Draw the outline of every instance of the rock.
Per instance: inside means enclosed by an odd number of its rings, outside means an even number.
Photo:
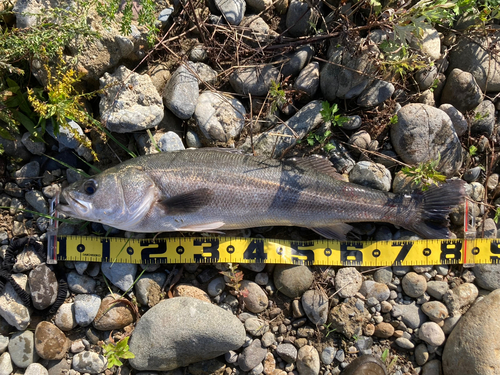
[[[349,174],[349,181],[357,184],[380,190],[385,191],[389,191],[391,187],[391,174],[389,170],[380,164],[367,161],[359,161],[354,167]]]
[[[84,351],[73,356],[72,363],[73,369],[81,373],[98,374],[102,372],[106,369],[107,363],[107,359],[103,356],[97,353],[89,351]]]
[[[25,196],[24,196],[29,205],[33,208],[34,211],[44,214],[48,214],[48,206],[47,202],[40,191],[36,190],[31,190],[27,192],[26,192]]]
[[[332,64],[326,63],[323,67],[320,74],[320,88],[326,100],[333,103],[336,99],[350,99],[360,95],[370,82],[370,78],[376,71],[371,55],[379,52],[378,49],[372,46],[365,46],[355,54],[351,54],[347,47],[340,47],[330,48],[328,61]]]
[[[86,327],[92,323],[98,312],[101,304],[101,299],[98,295],[94,294],[81,294],[75,296],[74,303],[74,315],[76,324],[82,327]]]
[[[475,281],[477,285],[481,288],[492,291],[500,288],[500,265],[496,264],[477,264],[473,269],[474,274],[476,278]]]
[[[500,344],[499,340],[491,339],[497,337],[500,333],[500,316],[498,312],[500,308],[500,290],[496,290],[485,296],[474,304],[459,321],[449,336],[443,352],[442,360],[444,375],[450,375],[459,373],[470,374],[484,374],[495,373],[500,366],[499,358],[497,354],[500,349]]]
[[[402,286],[404,293],[413,298],[417,298],[423,295],[427,288],[427,282],[424,276],[418,274],[414,272],[409,272],[403,277],[402,282]]]
[[[229,24],[234,25],[239,25],[243,19],[246,9],[246,2],[242,0],[214,0],[215,4],[222,14],[224,18]]]
[[[424,54],[430,57],[431,60],[434,61],[439,59],[441,55],[441,43],[439,34],[436,29],[431,26],[432,25],[423,22],[419,31],[418,36],[413,36],[410,41],[410,45],[414,48],[420,50]]]
[[[421,308],[424,313],[434,322],[439,323],[445,320],[448,316],[448,311],[445,305],[438,301],[429,301],[422,304]]]
[[[438,281],[432,280],[428,282],[427,283],[427,287],[426,292],[431,296],[438,300],[442,300],[444,294],[449,290],[449,286],[447,282],[443,281]]]
[[[364,107],[366,108],[378,106],[391,97],[395,90],[395,89],[392,83],[380,80],[374,80],[360,95],[357,99],[357,103],[360,107]]]
[[[288,297],[293,298],[300,297],[311,286],[314,279],[313,274],[307,266],[293,265],[277,265],[274,270],[274,282],[276,289]]]
[[[370,280],[365,280],[362,284],[360,289],[360,293],[367,298],[375,297],[378,302],[386,301],[390,295],[390,291],[386,284],[380,283]]]
[[[189,374],[196,375],[208,375],[206,374],[220,375],[224,374],[224,370],[226,369],[226,364],[222,362],[215,359],[204,361],[198,362],[193,364],[188,367]]]
[[[210,298],[207,293],[202,290],[202,289],[186,284],[180,284],[174,287],[173,294],[176,297],[193,297],[205,302],[211,303]]]
[[[293,363],[296,361],[298,352],[295,346],[289,343],[282,343],[284,344],[279,344],[276,349],[276,354],[283,360],[287,363]]]
[[[101,270],[103,274],[107,277],[112,284],[119,288],[123,291],[128,291],[133,285],[135,278],[137,270],[137,264],[122,263],[118,263],[102,262],[101,266]]]
[[[439,159],[439,163],[435,169],[448,176],[453,176],[461,166],[462,162],[462,150],[460,142],[449,117],[446,113],[436,108],[422,104],[412,103],[404,106],[398,113],[398,122],[391,127],[391,137],[392,143],[397,153],[405,163],[413,165]]]
[[[198,128],[201,141],[206,144],[221,143],[225,145],[234,143],[234,139],[238,137],[244,126],[246,111],[240,101],[230,96],[226,96],[208,91],[205,91],[199,96],[194,113],[194,118]]]
[[[67,119],[65,127],[59,125],[59,132],[56,136],[53,123],[50,118],[47,122],[46,127],[47,133],[59,142],[59,151],[63,151],[67,148],[76,150],[77,154],[83,157],[89,162],[94,160],[89,148],[85,147],[84,144],[90,144],[90,139],[85,134],[83,130],[79,124],[72,120]]]
[[[470,127],[472,135],[484,135],[490,138],[493,133],[495,125],[495,105],[489,100],[483,100],[474,110],[474,115],[471,121],[471,127]]]
[[[258,12],[260,12],[264,10],[272,5],[272,1],[268,0],[247,0],[246,2],[248,6],[252,8]]]
[[[422,370],[421,375],[442,375],[441,366],[441,361],[437,359],[433,359],[427,363],[422,367]]]
[[[378,269],[374,272],[373,277],[374,281],[381,283],[388,284],[392,282],[393,274],[393,273],[390,267],[385,267],[387,268],[382,268]]]
[[[30,292],[33,305],[33,307],[39,310],[42,310],[50,306],[55,303],[57,297],[58,287],[58,283],[54,272],[45,264],[40,264],[30,272],[29,277]]]
[[[110,330],[120,329],[134,322],[134,315],[128,305],[122,302],[114,302],[121,297],[116,294],[112,294],[105,297],[102,301],[93,322],[93,325],[96,329],[105,331]]]
[[[429,358],[429,352],[428,352],[426,344],[422,343],[418,345],[417,345],[415,349],[415,360],[418,365],[421,366],[425,364]]]
[[[10,325],[14,327],[18,330],[23,330],[27,328],[30,322],[30,314],[28,308],[23,303],[21,299],[13,288],[10,282],[7,282],[3,291],[0,295],[0,316]],[[28,276],[21,274],[13,274],[12,277],[20,287],[29,293],[29,288],[27,288]]]
[[[500,91],[500,63],[496,57],[489,52],[489,46],[497,44],[500,33],[498,32],[484,36],[479,34],[472,37],[468,36],[461,37],[456,45],[450,50],[450,65],[448,70],[458,68],[464,71],[471,73],[474,77],[482,91],[495,92]]]
[[[135,370],[167,371],[206,359],[214,358],[225,353],[230,350],[235,350],[243,345],[246,334],[243,324],[231,313],[216,306],[188,297],[177,297],[168,300],[164,300],[147,311],[137,324],[130,341],[130,350],[136,357],[128,362]],[[154,342],[154,346],[147,344]]]
[[[412,304],[404,305],[396,304],[391,311],[392,316],[395,317],[401,316],[403,323],[410,328],[415,329],[421,326],[423,322],[425,322],[427,317],[416,304],[415,302],[410,303]]]
[[[159,139],[156,143],[161,152],[169,152],[173,151],[184,150],[185,148],[181,138],[174,131],[169,131],[161,135]]]
[[[443,344],[445,340],[445,335],[441,328],[437,323],[433,322],[424,322],[419,329],[419,338],[424,341],[430,345],[435,346],[439,346]]]
[[[447,113],[451,120],[456,133],[459,137],[465,134],[468,129],[468,125],[467,121],[462,113],[456,109],[453,105],[444,103],[438,108]]]
[[[278,82],[279,78],[279,71],[271,65],[266,65],[264,66],[252,67],[238,68],[229,76],[229,81],[234,90],[238,93],[244,95],[250,94],[253,96],[266,96],[271,86],[272,81]]]
[[[331,323],[330,329],[335,329],[337,333],[344,334],[348,339],[355,335],[360,336],[362,333],[362,329],[371,317],[367,310],[362,307],[362,310],[359,309],[354,298],[352,298],[347,301],[332,308],[329,314],[328,322]],[[338,271],[342,270],[342,268]]]
[[[317,289],[306,291],[302,296],[301,300],[304,311],[307,316],[312,323],[317,326],[321,326],[327,322],[328,316],[328,310],[329,300],[327,295],[322,291]]]
[[[453,330],[456,325],[460,319],[462,315],[459,313],[454,314],[456,315],[446,318],[442,327],[443,331],[446,335],[449,335]]]
[[[32,331],[27,330],[20,332],[15,332],[10,338],[8,346],[8,350],[11,357],[12,361],[17,367],[24,368],[28,367],[32,363],[36,362],[38,360],[38,356],[35,350],[34,335]]]
[[[404,337],[398,337],[395,341],[396,345],[401,348],[404,349],[409,350],[413,350],[415,346],[415,344],[408,339]]]
[[[72,292],[77,293],[81,293],[85,294],[90,293],[94,293],[96,286],[96,280],[88,276],[84,275],[79,275],[76,271],[71,271],[67,276],[68,287]]]
[[[337,291],[340,298],[346,298],[354,296],[360,289],[362,285],[363,279],[362,275],[353,267],[347,267],[339,269],[335,277],[335,290]]]
[[[0,355],[0,375],[10,375],[13,371],[13,369],[11,357],[9,353],[7,352],[6,352]]]
[[[174,115],[181,119],[185,120],[190,118],[194,114],[199,94],[198,79],[194,73],[196,70],[194,63],[188,62],[187,65],[180,65],[169,80],[163,94],[166,107],[171,110]],[[228,0],[229,3],[232,0]]]
[[[298,350],[297,359],[297,369],[300,375],[318,375],[320,370],[320,362],[319,355],[315,347],[309,345],[305,345]]]
[[[269,130],[253,137],[253,143],[256,154],[269,157],[280,157],[289,148],[295,145],[297,141],[303,138],[322,123],[323,119],[321,115],[322,105],[320,101],[316,100],[310,102],[303,107],[293,116],[287,120],[284,124],[280,124]],[[250,152],[252,149],[250,140],[248,139],[241,147],[242,151]]]
[[[31,363],[26,369],[24,373],[24,375],[49,375],[47,369],[40,364],[38,363]]]
[[[473,303],[478,295],[478,289],[474,284],[470,283],[464,283],[450,290],[443,295],[443,301],[447,307],[449,312],[452,316],[460,312],[461,309]]]
[[[299,75],[296,79],[294,83],[294,88],[299,91],[305,93],[306,97],[310,98],[314,96],[317,91],[319,86],[320,78],[319,63],[315,61],[308,64],[305,68],[301,70]]]
[[[375,330],[374,334],[376,337],[383,338],[387,338],[391,337],[394,333],[394,328],[390,323],[382,322],[375,326]]]
[[[323,349],[323,350],[320,357],[322,362],[326,365],[329,365],[334,362],[333,361],[335,357],[335,355],[337,351],[334,347],[328,346]]]
[[[269,330],[269,325],[266,321],[256,318],[249,318],[245,320],[244,325],[247,332],[252,336],[261,336]],[[265,347],[267,346],[262,345]]]
[[[246,309],[254,313],[259,313],[264,311],[268,306],[268,297],[259,285],[254,282],[247,280],[243,280],[241,283],[241,289],[247,289],[248,293],[243,299]]]
[[[427,89],[431,88],[434,84],[438,74],[438,70],[436,66],[432,65],[433,66],[426,67],[418,70],[415,75],[415,79],[421,91],[427,90]]]
[[[266,348],[262,347],[260,339],[254,339],[250,345],[246,347],[240,355],[238,359],[238,365],[242,371],[249,371],[255,367],[263,361],[266,356],[267,352]]]
[[[30,186],[34,179],[40,175],[40,164],[36,161],[32,161],[22,166],[19,170],[15,171],[13,175],[17,178],[17,185],[22,188],[26,188]]]
[[[162,272],[157,273],[146,273],[136,282],[135,287],[135,293],[138,301],[141,305],[146,306],[152,307],[161,301],[161,295],[162,288],[166,281],[166,274]]]
[[[105,125],[110,131],[120,133],[125,133],[152,128],[160,123],[164,115],[163,103],[161,98],[148,75],[141,75],[129,70],[124,66],[120,66],[113,74],[105,73],[103,77],[99,79],[101,89],[104,89],[99,105],[101,115],[101,119]]]
[[[35,347],[36,351],[41,358],[49,360],[59,360],[65,357],[70,345],[70,341],[59,328],[50,322],[42,321],[37,326],[35,332]]]
[[[477,107],[482,100],[482,91],[471,73],[455,68],[449,73],[441,95],[441,103],[448,103],[452,105],[461,112],[464,113]]]
[[[58,310],[54,318],[54,322],[58,328],[64,331],[69,331],[77,326],[77,322],[75,316],[75,310],[74,303],[64,303]]]
[[[312,31],[312,27],[316,25],[318,21],[319,17],[318,11],[314,8],[311,9],[308,3],[297,0],[291,0],[289,4],[287,13],[286,18],[286,26],[289,33],[293,36],[297,37],[309,35]]]

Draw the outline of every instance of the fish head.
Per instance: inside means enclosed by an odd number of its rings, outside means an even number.
[[[124,167],[114,167],[95,176],[75,182],[63,190],[62,195],[68,204],[60,204],[55,208],[60,212],[68,216],[89,221],[97,222],[125,230],[133,230],[137,223],[141,221],[148,212],[156,199],[156,191],[154,182],[141,167],[128,165]]]

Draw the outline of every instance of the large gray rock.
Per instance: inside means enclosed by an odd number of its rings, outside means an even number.
[[[244,95],[263,96],[267,95],[268,91],[271,86],[272,81],[278,82],[279,72],[276,68],[271,65],[263,65],[265,66],[247,67],[237,69],[229,76],[229,81],[234,90],[238,93]]]
[[[486,137],[490,137],[494,131],[495,125],[495,105],[489,100],[483,100],[474,110],[475,115],[471,122],[471,133],[474,135],[485,135]]]
[[[223,15],[224,19],[230,24],[235,25],[239,25],[242,20],[246,10],[246,2],[243,0],[214,0],[215,4],[220,11]]]
[[[313,274],[307,266],[281,265],[276,265],[274,272],[274,283],[278,291],[291,298],[300,297],[311,285],[314,279]]]
[[[475,281],[478,286],[484,289],[494,291],[492,290],[500,289],[500,264],[477,264],[473,269],[474,274],[476,278]]]
[[[304,2],[297,0],[292,0],[289,5],[287,14],[286,19],[286,24],[288,32],[293,36],[298,37],[307,35],[313,30],[313,26],[317,24],[319,17],[318,11],[314,8],[310,7],[308,2]]]
[[[497,54],[490,52],[489,48],[499,42],[500,32],[497,31],[495,34],[491,34],[487,37],[482,35],[472,38],[468,35],[464,35],[459,41],[457,45],[453,47],[450,53],[450,63],[449,70],[456,68],[469,72],[473,75],[479,86],[483,91],[493,92],[500,91],[500,60]]]
[[[482,100],[482,92],[473,75],[468,72],[456,68],[449,73],[441,95],[441,102],[452,104],[457,109],[463,113],[476,107]]]
[[[244,343],[246,334],[244,326],[233,314],[214,305],[189,297],[176,297],[161,302],[147,311],[138,323],[131,337],[130,344],[130,351],[135,354],[135,358],[130,360],[131,366],[137,370],[167,371],[207,359],[212,359],[229,351],[238,349]]]
[[[124,133],[152,128],[159,124],[164,115],[164,109],[162,99],[157,91],[148,75],[141,75],[129,70],[124,66],[121,66],[112,74],[105,73],[100,80],[100,87],[104,90],[99,105],[102,120],[107,128],[111,131],[120,133]]]
[[[361,94],[371,81],[369,77],[373,75],[377,69],[373,63],[372,53],[378,53],[377,47],[368,47],[356,54],[352,54],[344,47],[340,47],[329,51],[329,63],[326,62],[320,73],[320,88],[326,100],[334,102],[337,98],[342,99],[350,99],[356,97]]]
[[[403,107],[398,113],[398,122],[391,127],[391,140],[397,153],[405,163],[413,165],[441,158],[436,169],[447,176],[453,176],[461,166],[462,162],[462,146],[449,117],[444,111],[424,104],[412,103]]]
[[[500,351],[500,340],[497,339],[500,334],[500,294],[500,290],[496,290],[474,304],[458,322],[448,338],[443,353],[443,369],[444,375],[466,374],[469,375],[491,375],[500,373],[500,358],[498,354]]]
[[[5,288],[1,294],[0,292],[0,316],[4,318],[7,323],[19,330],[23,330],[26,329],[30,322],[30,314],[28,308],[23,303],[21,299],[15,291],[10,282],[7,282]],[[28,276],[21,274],[13,274],[12,276],[19,286],[29,293],[28,280]]]
[[[188,63],[188,66],[183,65],[179,66],[168,82],[163,95],[166,107],[171,110],[174,115],[183,120],[189,119],[194,113],[199,95],[198,80],[194,73],[196,71],[194,63]]]
[[[302,139],[314,129],[320,125],[323,121],[320,111],[322,110],[322,105],[321,101],[315,100],[302,107],[298,112],[284,123],[276,126],[270,130],[253,137],[253,144],[256,154],[276,158],[280,158],[287,149],[294,146],[298,140]],[[248,137],[246,142],[241,148],[245,151],[250,152],[252,148],[250,137]]]

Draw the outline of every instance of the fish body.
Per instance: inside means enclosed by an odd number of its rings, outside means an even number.
[[[211,149],[178,151],[144,156],[128,160],[89,179],[78,181],[64,190],[63,195],[68,205],[58,205],[57,210],[69,216],[108,225],[119,229],[137,232],[201,231],[218,231],[265,226],[298,226],[310,228],[328,238],[344,239],[351,227],[344,223],[355,222],[389,222],[411,230],[426,238],[449,238],[447,217],[450,209],[461,202],[465,193],[462,181],[451,181],[441,187],[433,187],[424,193],[396,194],[376,190],[341,180],[326,159],[308,158],[297,161],[283,161]]]

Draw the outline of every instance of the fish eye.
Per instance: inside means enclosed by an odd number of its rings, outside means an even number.
[[[95,180],[91,179],[91,180],[86,181],[83,187],[86,194],[91,195],[95,193],[97,189],[97,184]]]

